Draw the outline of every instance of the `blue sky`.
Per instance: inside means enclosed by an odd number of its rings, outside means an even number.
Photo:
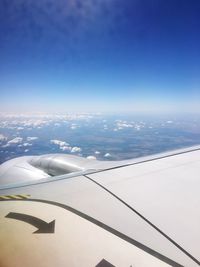
[[[46,112],[141,112],[145,113],[154,112],[200,112],[200,0],[194,0],[102,0],[39,0],[1,0],[0,5],[0,88],[1,95],[0,111],[13,112],[33,112],[37,111]]]

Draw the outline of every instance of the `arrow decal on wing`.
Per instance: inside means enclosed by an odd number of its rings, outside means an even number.
[[[102,261],[98,263],[99,264],[95,266],[97,267],[116,267],[104,259]]]
[[[54,220],[49,223],[46,222],[36,217],[30,215],[18,213],[10,212],[4,217],[9,218],[19,220],[30,224],[36,227],[36,228],[39,229],[32,233],[36,234],[53,233],[54,233],[55,229],[55,220]]]

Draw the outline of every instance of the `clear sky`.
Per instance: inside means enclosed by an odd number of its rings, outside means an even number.
[[[200,0],[194,0],[37,0],[0,0],[0,90],[1,94],[0,111],[11,112],[15,111],[24,112],[38,111],[53,112],[138,112],[200,112]]]

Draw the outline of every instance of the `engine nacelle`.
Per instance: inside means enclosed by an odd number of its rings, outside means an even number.
[[[24,156],[9,160],[0,165],[0,186],[38,180],[54,176],[56,176],[78,172],[81,172],[89,170],[97,170],[101,169],[101,162],[93,159],[88,159],[76,156],[71,155],[57,154],[47,154],[49,155],[35,156]]]

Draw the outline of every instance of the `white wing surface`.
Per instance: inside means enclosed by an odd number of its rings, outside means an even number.
[[[182,266],[193,267],[200,265],[200,192],[200,147],[193,148],[176,151],[128,161],[106,163],[94,161],[90,163],[83,159],[54,156],[23,158],[23,164],[18,160],[11,164],[7,162],[0,167],[0,177],[2,181],[0,191],[0,266],[18,267],[25,266],[49,267],[54,266],[81,267],[143,267]],[[37,168],[39,180],[33,175],[34,168]],[[30,163],[31,175],[30,181],[25,181],[28,176]],[[19,182],[14,180],[15,172]],[[20,167],[22,172],[20,177]]]

